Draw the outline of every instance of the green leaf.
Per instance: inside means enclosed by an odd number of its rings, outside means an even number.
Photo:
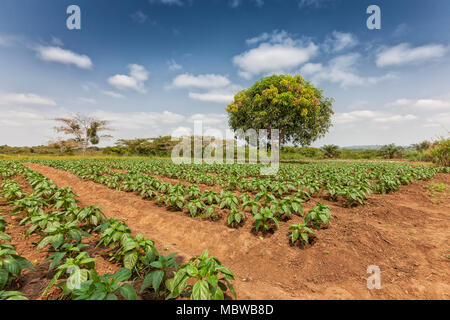
[[[154,274],[150,273],[146,275],[144,279],[140,290],[140,294],[142,294],[151,284],[153,279],[153,275]]]
[[[212,297],[213,300],[224,300],[224,294],[220,287],[215,287],[215,292],[213,296]]]
[[[123,284],[120,288],[120,292],[123,297],[127,300],[137,300],[137,296],[136,292],[132,286],[130,284],[126,283],[127,284]]]
[[[215,275],[207,275],[206,277],[209,284],[213,287],[217,287],[218,283],[218,277]]]
[[[106,296],[106,300],[118,300],[117,296],[114,294],[111,293]]]
[[[159,290],[159,288],[164,276],[164,272],[161,270],[151,272],[153,273],[152,280],[152,285],[155,291],[158,292]]]
[[[10,236],[4,233],[0,232],[0,240],[7,241],[7,242],[11,242],[11,240],[12,240]]]
[[[8,281],[9,277],[9,273],[8,271],[4,269],[0,269],[0,290],[2,290],[6,285]]]
[[[210,295],[208,282],[204,280],[198,280],[194,285],[192,291],[191,299],[194,300],[210,300]]]
[[[124,256],[124,267],[130,269],[130,270],[133,269],[136,264],[138,259],[138,255],[136,251],[132,251]]]
[[[66,253],[62,252],[56,252],[53,256],[52,262],[51,262],[49,266],[49,270],[51,270],[55,268],[61,261],[64,257]]]
[[[304,240],[307,245],[309,241],[308,233],[307,235],[307,233],[303,233],[302,231],[301,236],[303,240]]]
[[[198,269],[196,267],[189,265],[186,267],[186,271],[190,277],[196,277],[198,274]]]
[[[38,250],[40,250],[48,245],[52,242],[53,238],[53,236],[48,236],[44,238],[43,238],[37,247]]]
[[[7,270],[11,273],[16,275],[20,275],[22,269],[19,263],[14,259],[5,259],[4,261],[3,259],[3,264],[6,270]]]
[[[291,239],[292,243],[295,243],[299,237],[299,232],[298,230],[294,230],[291,234]]]
[[[132,273],[130,269],[125,268],[121,268],[123,269],[118,270],[114,276],[118,283],[119,282],[124,282],[128,280],[131,276]]]

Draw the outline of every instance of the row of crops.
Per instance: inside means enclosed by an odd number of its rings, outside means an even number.
[[[312,229],[326,228],[330,225],[331,213],[330,207],[316,200],[322,198],[340,205],[350,207],[365,204],[372,193],[387,193],[397,190],[400,186],[409,184],[416,180],[424,180],[432,178],[439,172],[448,172],[448,168],[438,168],[381,162],[348,163],[338,162],[313,163],[302,165],[293,164],[281,165],[278,175],[265,177],[259,176],[260,165],[177,165],[165,160],[98,159],[99,160],[69,160],[35,161],[40,164],[71,172],[81,178],[102,184],[112,189],[137,193],[145,199],[151,200],[171,211],[183,212],[194,218],[218,221],[223,217],[230,228],[240,228],[250,219],[255,234],[273,232],[278,229],[280,221],[287,222],[295,215],[301,219],[300,223],[291,224],[289,236],[291,243],[303,247],[314,241],[316,236]],[[304,213],[303,204],[314,198],[316,203],[312,210]],[[166,178],[175,179],[168,182]],[[202,191],[198,185],[203,185]]]
[[[292,194],[274,194],[263,187],[259,192],[252,193],[246,192],[241,194],[227,190],[219,192],[212,190],[201,190],[196,184],[187,185],[180,182],[176,183],[166,182],[155,176],[136,170],[124,173],[115,171],[105,164],[93,162],[77,161],[42,161],[38,163],[71,172],[81,178],[93,181],[104,185],[112,189],[128,192],[134,192],[139,194],[145,199],[151,200],[171,211],[177,211],[184,212],[193,218],[219,221],[224,216],[228,226],[232,228],[240,228],[247,220],[251,220],[255,233],[264,235],[279,229],[279,221],[290,221],[295,214],[304,220],[300,223],[290,225],[291,232],[289,236],[292,244],[298,244],[301,248],[312,242],[316,236],[312,229],[318,229],[330,226],[331,212],[329,207],[320,202],[309,212],[305,213],[302,204],[310,199],[310,195],[301,190]],[[289,191],[294,192],[293,187]]]
[[[392,162],[361,162],[357,163],[335,162],[325,162],[305,164],[282,164],[277,175],[263,177],[259,175],[261,165],[247,165],[237,164],[231,165],[183,164],[179,165],[163,160],[130,160],[102,159],[100,160],[61,161],[52,161],[44,163],[57,167],[80,170],[87,165],[92,166],[94,173],[111,174],[111,169],[127,170],[131,174],[143,173],[190,182],[196,184],[203,184],[209,186],[219,186],[224,190],[255,193],[266,191],[278,198],[288,195],[296,194],[299,198],[322,197],[332,201],[341,201],[342,205],[350,207],[363,204],[369,195],[375,193],[383,194],[398,190],[399,186],[409,184],[416,180],[425,180],[434,177],[437,172],[450,172],[449,167],[437,168],[422,166],[414,166]],[[84,173],[89,178],[89,170]]]
[[[180,297],[194,299],[223,299],[228,292],[236,298],[236,294],[230,281],[235,280],[232,271],[222,265],[216,257],[209,256],[208,249],[202,255],[194,257],[182,265],[176,264],[176,252],[165,256],[159,253],[152,241],[140,235],[132,236],[130,228],[122,221],[115,218],[107,220],[98,206],[79,207],[76,194],[69,188],[58,188],[52,181],[17,162],[0,161],[0,196],[12,209],[10,213],[21,217],[20,225],[27,227],[26,236],[36,235],[40,238],[36,245],[36,250],[44,250],[48,252],[49,271],[52,271],[53,277],[42,294],[43,298],[54,286],[62,289],[61,299],[74,300],[95,300],[138,299],[138,293],[142,295],[148,293],[159,299],[175,299]],[[0,218],[0,299],[26,299],[20,292],[6,290],[19,280],[23,269],[33,269],[33,265],[27,260],[17,254],[6,231],[7,227],[5,220]],[[105,249],[105,255],[109,255],[109,261],[123,267],[114,274],[99,275],[95,268],[96,259],[89,255],[89,245],[87,239],[97,234],[98,240],[95,246]],[[20,175],[32,188],[33,192],[27,193],[17,179]],[[141,286],[137,293],[133,283],[140,279]]]

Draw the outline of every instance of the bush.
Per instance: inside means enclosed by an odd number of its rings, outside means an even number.
[[[341,156],[341,151],[338,146],[334,145],[326,145],[321,148],[321,149],[325,158],[337,158]]]
[[[450,166],[450,139],[443,139],[437,143],[432,149],[431,147],[431,153],[432,162],[438,165],[443,166]]]
[[[380,148],[379,152],[378,150],[379,155],[385,159],[389,159],[402,158],[404,154],[404,149],[401,147],[397,146],[394,144],[389,144],[391,145],[386,145]]]

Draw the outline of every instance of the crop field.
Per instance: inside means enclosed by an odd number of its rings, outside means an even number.
[[[260,176],[260,165],[239,164],[231,165],[178,165],[166,160],[120,159],[0,161],[0,299],[137,299],[450,299],[449,259],[450,255],[450,176],[448,167],[414,166],[397,162],[357,162],[327,161],[302,164],[281,164],[277,175]],[[372,291],[367,286],[368,266],[377,266],[381,271],[381,288]]]

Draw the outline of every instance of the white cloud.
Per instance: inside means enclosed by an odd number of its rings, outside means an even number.
[[[231,84],[230,80],[226,77],[221,75],[211,74],[202,74],[197,76],[190,74],[182,74],[173,79],[172,83],[172,87],[179,88],[198,88],[205,89],[220,88],[225,87]]]
[[[135,22],[141,24],[145,23],[148,19],[148,16],[140,10],[137,11],[130,15],[131,19]]]
[[[410,44],[406,43],[403,43],[396,46],[384,48],[377,53],[376,62],[378,67],[394,66],[398,66],[407,64],[423,62],[432,59],[443,57],[447,52],[448,48],[442,45],[438,44],[433,44],[416,47],[412,48]]]
[[[289,34],[289,33],[284,30],[275,30],[270,33],[265,32],[255,37],[246,40],[247,45],[255,45],[262,42],[265,42],[273,44],[278,44],[282,43],[286,45],[295,45],[295,41],[293,40]]]
[[[439,113],[431,116],[426,119],[426,123],[425,126],[432,127],[442,127],[448,133],[450,129],[450,112],[445,112],[443,113]]]
[[[219,92],[213,91],[209,91],[211,92],[201,93],[197,93],[189,92],[189,97],[192,99],[208,102],[223,103],[230,103],[232,102],[234,98],[234,94],[230,93]]]
[[[313,8],[322,8],[328,6],[328,5],[332,0],[299,0],[298,3],[299,8],[301,9],[310,7]]]
[[[63,49],[59,47],[47,46],[40,46],[35,49],[37,53],[38,58],[45,61],[55,62],[70,65],[74,65],[82,69],[91,69],[93,64],[90,58],[86,55],[81,55],[71,51]]]
[[[422,111],[447,110],[450,110],[450,101],[443,100],[437,99],[408,99],[402,98],[386,104],[386,107],[395,107],[414,108],[415,110]]]
[[[135,64],[131,64],[129,67],[130,70],[129,75],[118,74],[107,79],[108,83],[118,89],[122,90],[126,90],[131,89],[141,93],[146,93],[145,83],[148,79],[149,73],[143,66]]]
[[[242,0],[229,0],[229,3],[230,7],[235,8],[239,7],[244,1]],[[264,0],[253,0],[250,2],[254,3],[254,5],[258,7],[262,7],[264,4]]]
[[[358,44],[358,40],[357,40],[356,36],[351,33],[346,33],[335,31],[333,31],[332,35],[328,37],[325,41],[324,47],[328,51],[338,52],[343,50],[346,49],[352,48]]]
[[[62,40],[61,39],[54,36],[53,35],[51,40],[52,44],[53,44],[59,47],[65,46],[64,45],[64,44]]]
[[[184,5],[184,1],[180,0],[150,0],[148,1],[152,4],[159,4],[173,6],[182,6]]]
[[[177,71],[183,69],[183,68],[180,64],[176,63],[176,61],[172,59],[169,62],[168,60],[169,70],[172,71]]]
[[[367,123],[400,123],[417,119],[417,116],[412,114],[396,114],[377,111],[369,110],[360,110],[356,111],[342,113],[337,113],[334,117],[334,121],[336,124]]]
[[[0,105],[8,105],[12,106],[17,105],[33,105],[52,106],[56,106],[56,102],[52,99],[35,94],[27,93],[11,93],[1,94],[0,92]]]
[[[255,76],[262,74],[281,73],[289,71],[310,60],[318,52],[318,48],[315,44],[303,45],[295,43],[289,38],[282,42],[284,43],[274,44],[265,42],[260,44],[259,46],[243,53],[233,58],[233,63],[239,67],[239,75],[246,79],[250,79]]]
[[[4,35],[0,35],[0,46],[6,47],[10,47],[17,43],[18,42],[20,42],[19,38],[15,37],[16,36]]]
[[[342,55],[331,59],[327,65],[309,63],[304,65],[300,70],[301,74],[308,78],[316,84],[326,81],[338,84],[342,87],[370,85],[376,84],[384,80],[391,79],[395,77],[392,73],[377,77],[364,77],[357,74],[356,65],[361,55],[357,53],[352,53],[350,54]]]
[[[115,98],[117,98],[121,99],[125,98],[125,96],[119,93],[113,91],[103,90],[102,89],[101,93],[108,96]]]
[[[78,100],[83,103],[94,104],[98,103],[97,102],[95,99],[89,98],[79,97]]]

